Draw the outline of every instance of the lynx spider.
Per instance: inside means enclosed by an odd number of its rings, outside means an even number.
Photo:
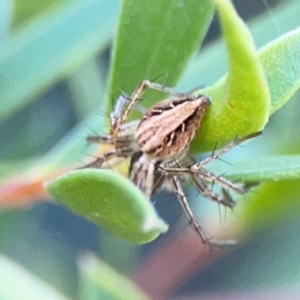
[[[206,109],[210,103],[210,99],[204,95],[193,95],[194,90],[187,93],[179,93],[170,88],[144,79],[129,98],[123,95],[119,97],[110,116],[110,133],[106,135],[91,136],[87,137],[87,142],[111,144],[114,148],[84,167],[93,167],[100,168],[114,157],[130,158],[129,179],[149,197],[159,189],[165,189],[173,191],[176,195],[191,225],[198,234],[204,244],[210,244],[220,246],[235,244],[235,241],[210,241],[193,215],[184,192],[182,184],[188,176],[203,196],[230,208],[234,208],[235,204],[227,190],[232,190],[240,195],[247,192],[249,187],[236,184],[223,177],[208,171],[204,168],[207,164],[229,151],[235,146],[246,140],[258,136],[260,132],[254,133],[241,138],[237,138],[232,142],[220,149],[215,151],[211,156],[199,162],[195,162],[188,154],[189,146],[199,126]],[[137,104],[141,96],[146,89],[151,89],[172,95],[172,97],[161,101],[154,105],[145,112],[140,120],[126,122],[128,115]],[[223,195],[216,194],[207,186],[207,182],[217,183],[222,187]]]

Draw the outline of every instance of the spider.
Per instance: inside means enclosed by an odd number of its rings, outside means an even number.
[[[110,116],[110,131],[108,135],[88,136],[87,142],[111,144],[114,148],[84,167],[91,167],[102,168],[104,163],[115,157],[130,158],[129,179],[149,197],[160,189],[166,189],[175,193],[188,219],[191,226],[199,235],[203,243],[221,246],[234,243],[235,242],[213,241],[208,239],[201,226],[195,218],[189,205],[183,190],[183,184],[186,180],[190,179],[198,190],[203,196],[230,208],[234,207],[235,203],[227,191],[232,190],[240,195],[244,194],[249,190],[249,186],[236,184],[223,177],[206,170],[205,166],[230,150],[235,146],[246,140],[257,136],[262,132],[257,132],[235,140],[222,148],[213,152],[211,156],[199,162],[195,161],[189,154],[189,146],[210,103],[210,97],[201,94],[195,95],[193,91],[186,93],[179,93],[170,88],[147,80],[143,80],[129,98],[123,95],[119,97]],[[126,122],[128,115],[137,104],[141,96],[146,89],[151,89],[170,94],[171,97],[158,102],[147,110],[140,120]],[[208,187],[207,183],[216,183],[221,186],[222,194],[215,193]]]

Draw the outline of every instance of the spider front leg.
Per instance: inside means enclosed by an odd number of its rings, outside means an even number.
[[[163,86],[163,85],[152,82],[148,80],[143,80],[137,87],[134,91],[130,97],[124,96],[126,95],[121,95],[118,99],[110,116],[110,134],[113,136],[117,136],[119,131],[122,126],[127,120],[129,114],[133,109],[133,108],[137,106],[137,102],[139,101],[141,96],[146,89],[151,89],[170,94],[176,97],[182,96],[187,94],[186,93],[182,94],[175,91],[171,88]]]
[[[177,98],[186,97],[184,96],[190,95],[197,90],[199,89],[197,88],[185,93],[181,93],[177,92],[172,88],[167,87],[161,84],[156,83],[148,80],[143,80],[138,86],[135,90],[130,97],[130,101],[128,103],[127,101],[127,106],[124,105],[124,111],[120,120],[120,124],[124,123],[127,119],[129,114],[131,111],[135,106],[138,100],[140,100],[141,95],[146,91],[144,90],[150,89],[158,91],[169,94]]]

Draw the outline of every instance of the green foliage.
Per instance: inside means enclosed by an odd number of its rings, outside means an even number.
[[[205,35],[213,15],[213,5],[208,1],[189,0],[155,1],[124,0],[120,10],[117,34],[115,38],[106,99],[102,88],[97,88],[100,94],[89,92],[102,75],[97,74],[96,56],[105,50],[112,35],[117,16],[117,2],[106,0],[68,1],[46,13],[39,12],[40,16],[24,26],[17,29],[2,43],[0,51],[0,121],[4,122],[14,116],[54,83],[65,79],[69,88],[77,92],[72,98],[78,120],[87,115],[95,102],[99,101],[98,108],[111,108],[111,96],[117,97],[121,89],[129,94],[140,81],[145,78],[175,86]],[[300,43],[299,28],[274,39],[274,24],[256,22],[260,34],[274,40],[256,52],[252,38],[246,27],[235,13],[228,1],[215,0],[222,27],[228,58],[228,74],[218,80],[223,71],[224,60],[219,59],[220,42],[211,45],[205,50],[190,65],[178,85],[188,89],[207,81],[210,85],[200,92],[212,96],[212,104],[192,145],[192,152],[196,154],[204,150],[211,150],[218,140],[219,146],[231,140],[237,135],[242,135],[262,129],[271,115],[285,104],[299,88],[300,76],[300,63],[299,59]],[[64,175],[47,184],[49,191],[62,204],[77,214],[83,216],[112,233],[125,239],[139,243],[149,242],[166,230],[166,226],[140,191],[124,178],[109,170],[78,170]],[[264,229],[266,224],[271,228],[289,215],[287,207],[296,215],[297,181],[290,180],[299,178],[300,161],[299,156],[284,155],[275,157],[269,149],[260,157],[243,158],[239,153],[231,161],[233,167],[215,162],[210,166],[211,170],[221,174],[225,172],[230,178],[271,183],[263,184],[257,196],[253,195],[254,201],[240,214],[249,221],[244,224],[245,232]],[[136,287],[93,258],[85,265],[86,261],[80,262],[80,298],[85,299],[95,299],[100,295],[109,295],[110,299],[132,299],[142,297]],[[88,124],[94,129],[104,131],[104,120],[97,115],[88,118],[63,139],[46,155],[33,164],[39,174],[50,170],[54,171],[79,161],[85,148],[85,138],[88,134]],[[11,282],[6,284],[7,274],[20,272],[18,265],[2,263],[3,279],[0,289],[0,294],[5,299],[19,299]],[[278,20],[287,20],[285,31],[295,28],[294,19],[298,22],[299,8],[297,1],[291,1],[278,15]],[[26,274],[17,278],[18,284],[34,284],[37,295],[43,284],[32,279]],[[285,148],[268,138],[267,134],[260,138],[259,148]],[[142,104],[148,106],[162,97],[156,93],[146,93]],[[10,162],[3,162],[1,166],[1,176],[12,172]],[[127,295],[112,290],[120,285],[129,286]],[[289,116],[280,120],[279,127],[284,129],[289,120]],[[0,33],[8,29],[9,21],[8,17],[6,24],[0,24]],[[9,3],[6,9],[0,10],[2,16],[9,16]],[[269,267],[262,264],[260,268],[262,274],[268,273]],[[28,161],[22,161],[21,167],[28,165]],[[59,294],[52,299],[64,299]],[[12,149],[19,146],[18,139]],[[130,118],[139,117],[135,112]],[[269,257],[269,251],[261,254]]]

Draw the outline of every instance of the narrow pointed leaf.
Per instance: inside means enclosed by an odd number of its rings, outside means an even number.
[[[269,116],[270,99],[267,84],[262,67],[256,52],[250,32],[246,26],[236,13],[230,1],[224,0],[214,0],[219,14],[224,39],[226,43],[228,59],[229,71],[228,76],[222,79],[213,86],[203,90],[203,93],[207,94],[212,97],[212,104],[202,123],[200,131],[192,144],[193,151],[206,150],[212,149],[217,141],[219,146],[230,140],[234,139],[237,135],[242,136],[262,130],[268,120]]]
[[[212,17],[213,7],[209,0],[191,0],[187,1],[177,0],[164,1],[158,0],[149,1],[131,0],[123,0],[122,5],[117,34],[114,44],[113,58],[109,84],[109,91],[108,96],[113,95],[115,100],[120,93],[120,89],[128,94],[132,93],[136,86],[144,79],[155,80],[157,82],[161,82],[168,86],[174,86],[187,65],[190,58],[195,52],[199,46],[199,41],[202,41]],[[144,107],[149,107],[154,101],[161,100],[161,93],[152,93],[142,97]]]

